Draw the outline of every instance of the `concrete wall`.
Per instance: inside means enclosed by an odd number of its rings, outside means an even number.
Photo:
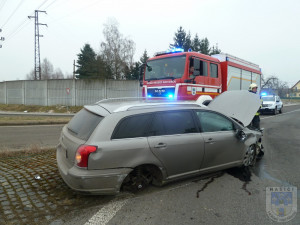
[[[141,97],[142,90],[138,81],[114,80],[78,80],[66,79],[64,80],[52,80],[30,81],[14,81],[0,82],[0,104],[14,104],[37,105],[41,105],[45,106],[56,105],[81,106],[87,104],[91,104],[106,98],[135,97]]]

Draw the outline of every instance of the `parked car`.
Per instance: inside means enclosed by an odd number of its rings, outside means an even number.
[[[279,96],[275,95],[264,95],[266,96],[262,96],[262,104],[261,111],[262,113],[269,112],[273,113],[275,115],[278,113],[276,112],[282,113],[283,108],[283,104]]]
[[[258,149],[257,143],[261,136],[260,132],[251,130],[245,127],[249,124],[260,104],[260,100],[247,91],[238,91],[235,95],[233,90],[227,97],[221,95],[211,102],[209,107],[193,102],[179,102],[142,99],[138,100],[132,100],[114,99],[101,101],[93,105],[86,106],[72,118],[70,122],[63,127],[57,149],[57,162],[60,173],[64,181],[71,189],[96,194],[114,194],[123,189],[133,191],[142,190],[150,184],[161,185],[175,180],[233,167],[254,165]],[[240,104],[239,107],[229,107],[221,114],[222,104],[228,105],[227,99],[232,104]],[[244,98],[239,101],[232,96]],[[233,98],[236,103],[232,103]],[[235,118],[230,117],[235,114]]]

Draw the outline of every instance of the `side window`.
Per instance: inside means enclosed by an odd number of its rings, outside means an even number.
[[[200,121],[200,124],[203,132],[210,132],[225,131],[229,131],[234,130],[234,126],[232,122],[233,121],[231,121],[225,117],[213,112],[205,111],[197,111],[196,113]]]
[[[141,115],[136,115],[124,118],[116,127],[111,138],[114,139],[130,138],[141,137],[145,137],[147,134],[147,129],[151,121],[152,115],[153,114],[145,114]]]
[[[197,59],[194,59],[194,68],[195,70],[194,75],[207,76],[208,74],[208,69],[207,62]]]
[[[217,78],[218,76],[218,68],[217,64],[210,63],[210,77]]]
[[[149,134],[150,136],[167,135],[178,134],[191,133],[195,133],[197,132],[197,128],[193,118],[192,112],[186,111],[168,111],[170,112],[165,112],[157,113],[154,118],[154,120],[151,124]]]

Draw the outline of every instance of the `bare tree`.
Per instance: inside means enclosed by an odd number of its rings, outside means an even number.
[[[53,79],[64,79],[64,75],[60,68],[56,68],[54,71],[54,67],[52,63],[46,58],[45,57],[43,61],[41,64],[41,78],[42,80]],[[26,79],[29,80],[34,80],[35,78],[35,72],[34,70],[30,70],[32,71],[26,75]],[[73,74],[72,77],[73,79]]]
[[[101,42],[101,54],[106,63],[111,66],[111,70],[114,78],[117,79],[123,79],[125,76],[125,71],[127,67],[133,66],[133,58],[135,51],[135,45],[133,41],[127,38],[123,38],[123,35],[119,31],[118,26],[118,22],[114,19],[110,19],[104,26],[103,34],[106,41]]]
[[[274,92],[278,92],[276,93],[281,97],[285,97],[288,92],[289,92],[289,88],[287,82],[280,80],[277,76],[273,75],[267,78],[262,80],[263,82],[262,88],[266,89],[271,90]]]
[[[52,79],[64,79],[64,75],[61,70],[62,69],[56,68],[54,73],[52,75]]]
[[[26,74],[26,80],[34,80],[35,78],[35,71],[33,68],[30,73]]]
[[[41,78],[42,80],[53,79],[52,76],[53,78],[53,69],[54,71],[52,63],[46,58],[44,58],[43,62],[41,64]]]

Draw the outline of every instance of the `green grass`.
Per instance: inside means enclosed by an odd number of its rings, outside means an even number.
[[[29,116],[23,115],[25,116],[0,116],[0,126],[11,125],[33,125],[52,124],[65,124],[69,122],[72,117],[70,116],[71,117],[48,116]]]
[[[71,106],[69,107],[60,105],[54,106],[46,106],[28,105],[10,104],[0,104],[0,111],[6,111],[25,112],[23,111],[32,112],[45,112],[62,113],[66,113],[70,112],[71,113],[75,113],[82,109],[82,106]]]

